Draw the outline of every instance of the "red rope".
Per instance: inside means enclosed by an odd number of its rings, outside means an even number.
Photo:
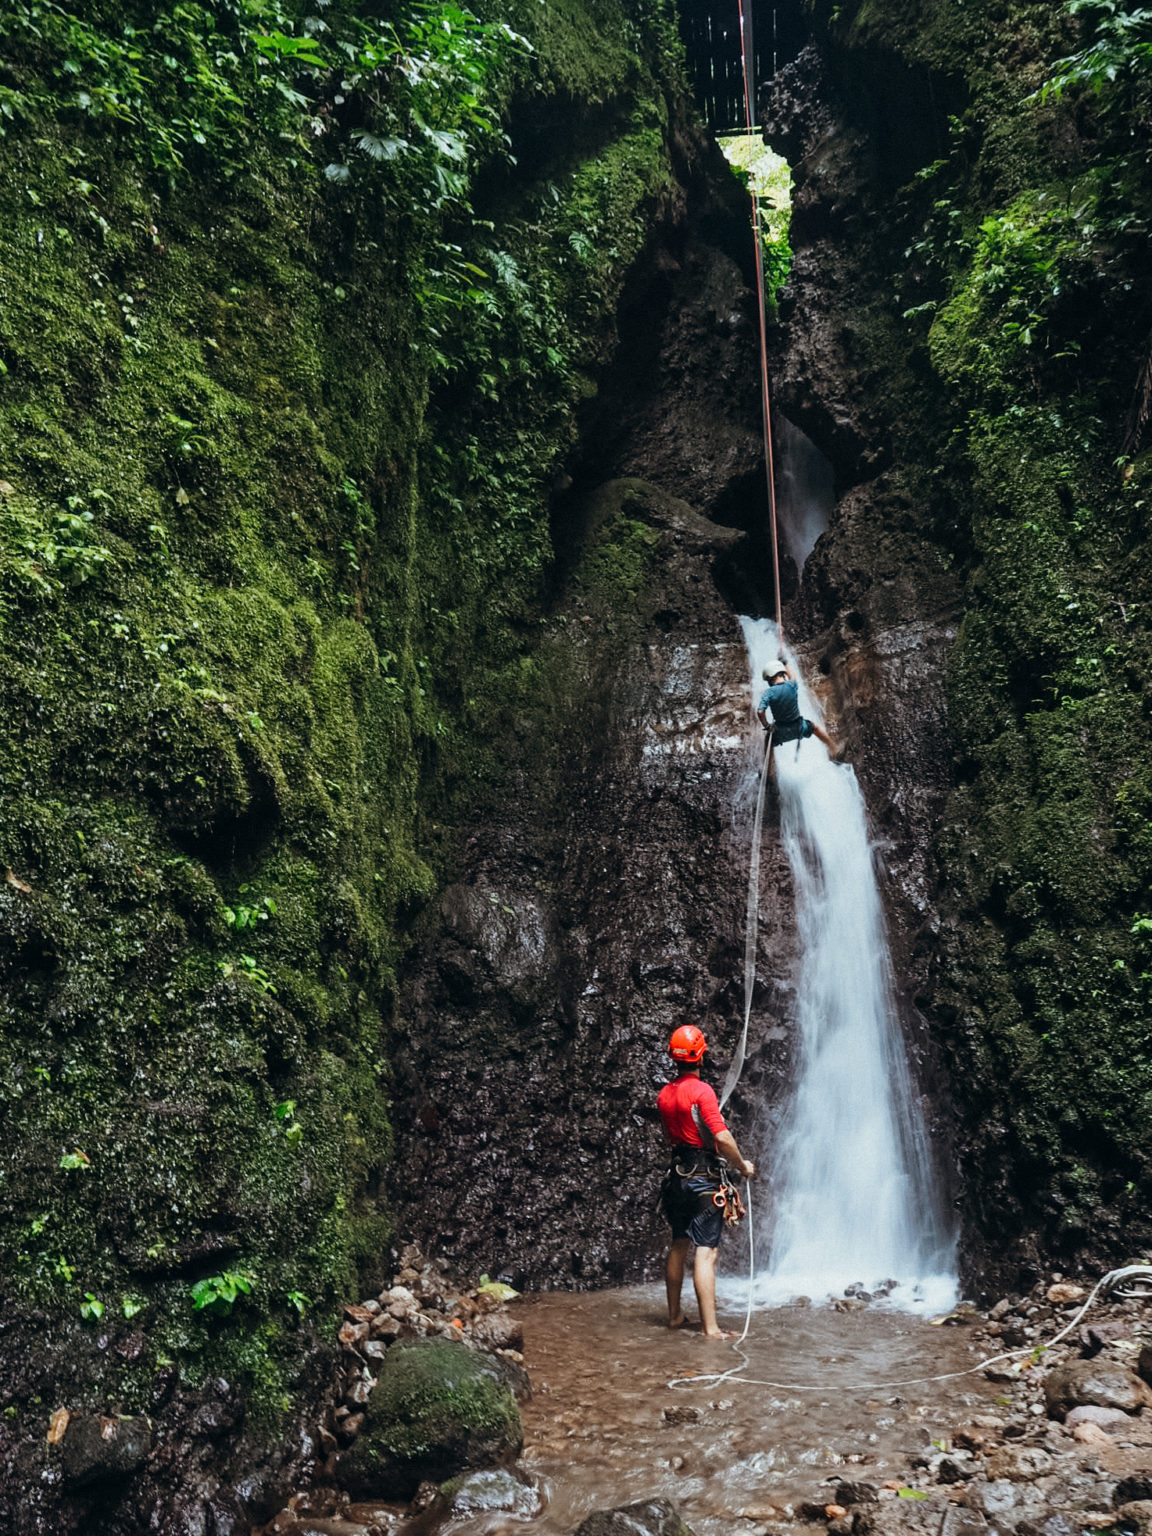
[[[770,532],[773,553],[774,593],[778,635],[782,639],[782,608],[776,498],[775,492],[767,345],[767,321],[760,204],[751,163],[755,118],[752,74],[754,65],[747,48],[744,0],[738,0],[746,122],[749,151],[750,188],[752,197],[759,319],[762,417],[769,510]]]

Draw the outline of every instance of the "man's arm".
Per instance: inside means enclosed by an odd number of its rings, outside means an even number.
[[[746,1177],[750,1178],[754,1175],[755,1167],[753,1163],[745,1161],[740,1152],[736,1142],[730,1131],[726,1129],[715,1134],[714,1139],[714,1145],[717,1152],[730,1164],[735,1167]]]

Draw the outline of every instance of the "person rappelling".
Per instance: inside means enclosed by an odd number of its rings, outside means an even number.
[[[732,1337],[716,1322],[715,1271],[720,1240],[725,1223],[734,1224],[743,1215],[739,1194],[728,1170],[730,1166],[751,1179],[755,1164],[745,1160],[723,1118],[715,1091],[700,1079],[700,1066],[708,1046],[704,1034],[696,1025],[682,1024],[673,1032],[667,1051],[680,1068],[680,1075],[660,1091],[656,1104],[674,1155],[662,1186],[661,1204],[674,1236],[665,1262],[669,1328],[681,1328],[687,1323],[680,1304],[688,1250],[695,1244],[693,1282],[699,1308],[702,1334],[710,1338]]]
[[[769,685],[762,694],[756,713],[765,731],[772,729],[774,746],[802,740],[814,735],[824,743],[832,759],[839,759],[841,750],[819,724],[801,715],[798,696],[798,686],[787,663],[779,658],[773,667],[764,669],[762,677]]]

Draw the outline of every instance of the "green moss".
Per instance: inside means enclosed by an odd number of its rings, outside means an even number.
[[[502,1380],[498,1362],[457,1343],[429,1340],[393,1346],[387,1356],[366,1409],[366,1422],[351,1451],[342,1460],[339,1479],[352,1491],[392,1492],[403,1497],[424,1477],[442,1478],[452,1471],[505,1459],[519,1452],[523,1437],[518,1408],[511,1390]]]
[[[900,472],[918,491],[963,583],[963,617],[949,663],[948,691],[958,778],[939,834],[941,934],[935,961],[935,1013],[962,1107],[971,1217],[1000,1250],[1035,1234],[1053,1251],[1090,1245],[1123,1256],[1152,1235],[1142,1201],[1152,1175],[1152,1059],[1146,1038],[1152,981],[1140,915],[1152,908],[1152,840],[1148,835],[1152,708],[1145,681],[1152,661],[1147,447],[1129,464],[1117,460],[1150,322],[1142,244],[1152,202],[1148,165],[1130,152],[1140,106],[1126,88],[1041,102],[1033,97],[1064,55],[1090,40],[1092,18],[1060,6],[949,0],[817,0],[809,9],[848,79],[931,71],[951,105],[923,165],[886,216],[869,217],[852,269],[862,348],[892,397]],[[903,317],[904,335],[881,320],[888,307]]]
[[[615,345],[615,305],[671,183],[671,107],[681,86],[669,8],[571,4],[521,8],[538,50],[505,94],[513,130],[549,98],[577,104],[584,131],[567,136],[537,177],[488,176],[494,228],[440,228],[424,200],[398,210],[394,187],[324,179],[332,144],[261,138],[249,161],[154,185],[129,142],[50,115],[0,143],[0,653],[0,964],[0,1282],[13,1300],[75,1321],[89,1290],[121,1321],[125,1296],[148,1343],[138,1363],[100,1357],[107,1394],[144,1409],[157,1360],[172,1356],[188,1379],[239,1372],[269,1414],[289,1395],[302,1343],[290,1295],[309,1298],[319,1328],[392,1235],[379,1189],[391,1152],[385,1031],[409,927],[443,872],[431,820],[470,803],[492,775],[508,703],[541,686],[533,654],[547,600],[550,480],[575,438],[575,409]],[[229,1267],[252,1273],[256,1286],[228,1319],[193,1312],[190,1282]],[[607,592],[635,583],[650,539],[623,524],[594,581]],[[470,286],[439,272],[458,240],[489,276]],[[275,1106],[292,1099],[300,1137],[289,1140]]]

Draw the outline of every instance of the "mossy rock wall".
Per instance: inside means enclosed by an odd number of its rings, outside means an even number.
[[[917,938],[927,974],[919,999],[952,1065],[969,1251],[974,1264],[1031,1274],[1042,1261],[1131,1259],[1152,1241],[1152,1054],[1149,1049],[1152,846],[1148,831],[1152,738],[1149,725],[1149,439],[1138,412],[1152,313],[1144,271],[1152,203],[1152,167],[1138,143],[1149,116],[1150,79],[1136,62],[1096,92],[1080,85],[1044,95],[1062,60],[1101,41],[1104,10],[1012,3],[808,3],[839,125],[823,142],[799,199],[816,205],[795,241],[809,296],[830,279],[858,305],[838,312],[860,399],[849,408],[863,426],[846,454],[814,406],[810,428],[827,443],[845,484],[870,484],[878,463],[959,581],[963,609],[948,668],[953,784],[937,833],[938,912]],[[837,205],[814,185],[846,143],[848,193]],[[880,496],[872,496],[876,539],[891,537]]]
[[[468,160],[466,193],[435,215],[438,182],[389,181],[389,164],[352,154],[360,131],[337,81],[313,74],[295,132],[252,100],[238,139],[199,146],[157,171],[158,111],[93,123],[28,45],[6,77],[0,163],[0,865],[0,1285],[7,1309],[52,1320],[55,1345],[41,1357],[33,1341],[5,1379],[5,1436],[40,1444],[53,1405],[147,1409],[158,1370],[190,1384],[222,1371],[253,1391],[254,1422],[274,1424],[300,1391],[299,1360],[311,1324],[328,1330],[359,1269],[384,1266],[391,1221],[378,1189],[392,1149],[383,1033],[407,926],[438,883],[453,850],[442,828],[498,774],[497,740],[533,646],[551,551],[550,486],[575,441],[575,412],[615,349],[617,301],[653,230],[675,214],[690,136],[671,13],[621,0],[483,10],[527,38],[490,91],[513,160],[491,147]],[[97,37],[119,38],[135,11],[91,15]],[[448,141],[436,176],[456,175]]]

